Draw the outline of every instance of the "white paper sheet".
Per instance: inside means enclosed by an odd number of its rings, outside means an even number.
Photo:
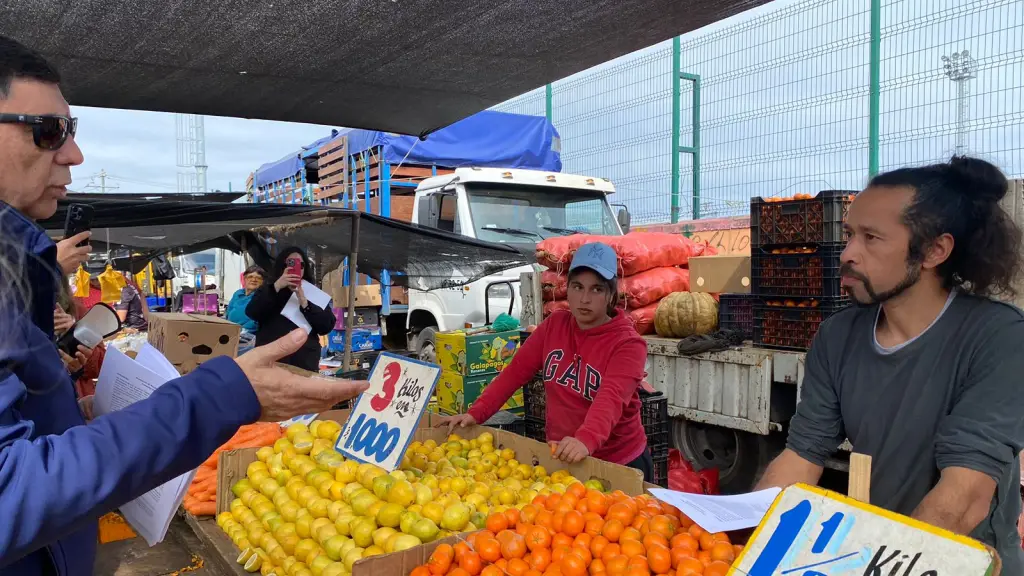
[[[305,318],[301,311],[297,295],[293,293],[282,310],[281,314],[293,322],[297,327],[302,329],[308,334],[313,329]],[[330,295],[326,293],[307,281],[302,280],[302,290],[307,300],[312,303],[321,308],[326,308],[331,299]]]
[[[178,375],[172,364],[154,347],[144,344],[134,360],[115,348],[108,349],[97,380],[94,402],[94,413],[98,416],[117,411],[135,402],[149,397],[157,388]],[[145,539],[151,547],[163,540],[177,510],[184,498],[195,474],[194,470],[169,481],[121,507],[121,513],[136,532]]]
[[[304,424],[308,426],[310,424],[316,419],[319,414],[307,414],[297,416],[284,421],[280,421],[279,424],[282,427],[286,428],[293,424],[300,423]]]
[[[715,533],[754,527],[760,524],[772,503],[781,491],[779,488],[769,488],[761,491],[745,494],[729,496],[710,496],[686,493],[663,489],[649,489],[650,493],[657,498],[674,506],[691,518],[697,525],[709,532]]]

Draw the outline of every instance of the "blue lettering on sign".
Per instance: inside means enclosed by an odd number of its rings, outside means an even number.
[[[838,551],[852,528],[855,518],[836,511],[826,520],[820,523],[820,532],[812,541],[809,532],[815,529],[808,522],[817,523],[817,516],[808,500],[803,500],[779,515],[779,521],[750,570],[747,576],[771,576],[775,574],[809,576],[822,576],[844,574],[863,566],[864,550],[839,555]],[[809,549],[813,555],[822,555],[821,559],[801,566],[794,566],[789,559],[797,556],[800,551]]]
[[[373,417],[367,418],[365,414],[360,414],[352,426],[344,445],[345,449],[362,455],[379,463],[383,462],[394,450],[398,444],[400,436],[400,429],[388,426],[387,422],[379,422]]]

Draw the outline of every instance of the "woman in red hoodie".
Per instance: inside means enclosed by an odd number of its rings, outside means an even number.
[[[469,426],[485,422],[519,389],[541,371],[545,382],[546,425],[547,441],[558,443],[554,456],[568,463],[578,462],[588,456],[642,470],[646,481],[653,482],[653,464],[641,418],[641,404],[638,389],[645,373],[646,345],[624,313],[617,309],[617,259],[614,250],[603,243],[589,243],[578,249],[568,270],[568,299],[570,310],[553,312],[523,344],[508,366],[489,384],[467,413],[442,419],[441,426]]]

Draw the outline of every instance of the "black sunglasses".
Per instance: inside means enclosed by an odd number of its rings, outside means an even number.
[[[60,149],[64,144],[69,136],[74,137],[77,131],[78,119],[65,116],[55,115],[0,114],[0,124],[6,123],[20,124],[31,126],[35,145],[40,148],[52,151]]]

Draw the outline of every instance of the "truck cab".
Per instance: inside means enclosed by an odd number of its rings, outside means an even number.
[[[413,223],[489,242],[508,244],[532,257],[537,243],[547,238],[582,233],[601,235],[622,235],[629,226],[630,215],[624,207],[614,214],[607,197],[615,192],[613,185],[608,179],[534,170],[490,168],[458,168],[454,173],[425,179],[416,189],[413,211]],[[490,324],[502,311],[518,318],[520,314],[519,281],[521,272],[540,271],[540,266],[532,265],[508,270],[470,283],[456,270],[443,288],[429,291],[409,290],[409,310],[406,322],[409,348],[418,352],[423,360],[434,361],[433,337],[436,332]]]

